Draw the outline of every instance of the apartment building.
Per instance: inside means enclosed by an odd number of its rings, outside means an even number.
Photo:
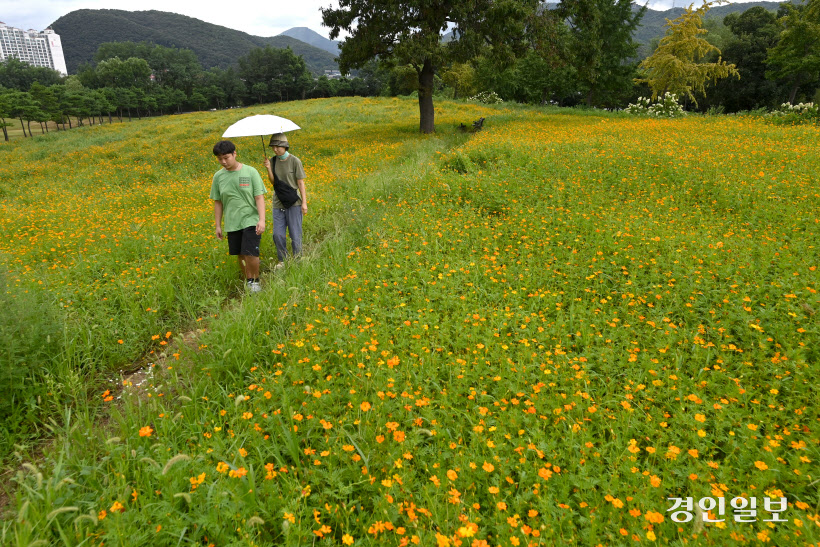
[[[68,75],[61,43],[60,36],[50,29],[40,32],[33,30],[24,30],[9,26],[0,21],[0,61],[4,61],[10,57],[15,57],[34,66],[48,67],[58,71],[64,75]]]

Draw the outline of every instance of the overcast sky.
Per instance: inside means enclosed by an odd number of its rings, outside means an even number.
[[[307,27],[327,38],[328,29],[322,26],[319,8],[337,4],[334,0],[270,0],[266,1],[248,0],[213,2],[198,2],[194,0],[142,0],[125,2],[121,0],[0,0],[0,21],[10,26],[25,29],[43,30],[60,17],[75,10],[84,9],[157,10],[181,14],[262,37],[274,36],[293,27]],[[650,9],[663,10],[673,7],[686,7],[693,0],[649,0]],[[694,3],[700,5],[700,0]]]
[[[335,0],[270,0],[266,1],[248,0],[213,2],[190,0],[139,0],[135,1],[109,0],[0,0],[0,21],[10,26],[25,29],[42,30],[64,15],[79,9],[113,9],[131,11],[143,11],[154,10],[177,13],[211,23],[263,37],[274,36],[293,27],[307,27],[326,37],[329,29],[322,26],[320,8],[335,4]]]

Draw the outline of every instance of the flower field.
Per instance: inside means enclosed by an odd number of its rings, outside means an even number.
[[[695,117],[667,120],[451,102],[437,104],[438,135],[418,136],[415,102],[401,99],[333,99],[276,105],[276,112],[303,125],[291,141],[308,174],[307,256],[278,272],[270,271],[271,241],[263,237],[263,292],[253,298],[238,296],[236,266],[213,238],[208,186],[216,166],[209,149],[227,124],[263,109],[197,114],[93,129],[83,138],[61,133],[0,149],[2,181],[25,179],[28,185],[3,184],[0,246],[7,260],[8,294],[51,294],[55,317],[69,318],[51,393],[64,393],[61,408],[71,408],[67,375],[98,373],[146,353],[157,362],[150,392],[92,406],[109,417],[100,425],[89,410],[74,424],[62,413],[53,449],[37,461],[17,465],[15,498],[0,537],[8,545],[309,545],[814,545],[820,542],[818,414],[811,400],[820,359],[817,240],[820,230],[816,126],[788,127],[746,117]],[[259,139],[240,140],[240,160],[258,164]],[[468,136],[455,128],[483,115],[484,131]]]

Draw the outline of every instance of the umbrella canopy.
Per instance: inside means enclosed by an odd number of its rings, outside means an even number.
[[[223,138],[267,135],[286,132],[300,129],[300,127],[290,120],[274,115],[255,115],[244,118],[233,124],[222,134]]]

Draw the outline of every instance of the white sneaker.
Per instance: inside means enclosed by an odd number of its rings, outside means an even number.
[[[256,281],[249,281],[251,282],[247,282],[246,286],[249,293],[258,293],[262,290],[260,282]]]

